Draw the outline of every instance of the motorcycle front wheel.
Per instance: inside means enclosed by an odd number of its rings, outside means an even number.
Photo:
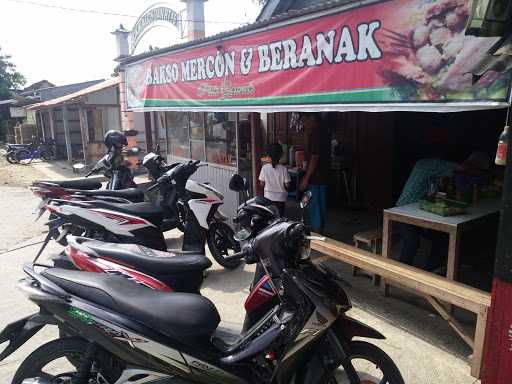
[[[8,152],[5,156],[8,163],[12,164],[16,164],[18,162],[15,155],[15,152]]]
[[[209,226],[207,237],[208,246],[213,257],[220,265],[227,269],[233,269],[239,266],[241,262],[240,260],[235,260],[229,261],[224,258],[234,253],[240,252],[241,248],[239,243],[234,238],[234,232],[232,228],[224,222],[218,221],[214,221]]]
[[[360,380],[360,384],[404,384],[404,381],[398,368],[391,358],[386,353],[376,346],[370,343],[362,341],[353,341],[349,343],[350,353],[350,360]],[[337,367],[333,371],[329,373],[327,378],[324,382],[327,384],[351,384],[342,367]]]

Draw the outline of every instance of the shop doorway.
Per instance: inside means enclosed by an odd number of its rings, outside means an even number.
[[[369,113],[364,112],[320,113],[322,134],[329,135],[330,147],[324,149],[330,153],[329,172],[330,176],[327,188],[327,211],[324,232],[326,236],[354,245],[354,236],[365,231],[382,232],[383,211],[396,206],[404,187],[416,164],[423,159],[438,159],[460,165],[473,153],[485,154],[492,165],[498,139],[503,127],[506,112],[499,110],[489,110],[446,114],[409,112]],[[479,288],[490,290],[498,219],[498,214],[490,216],[473,229],[460,236],[460,268],[458,280]],[[274,141],[282,144],[288,155],[284,160],[292,175],[300,174],[293,153],[304,149],[304,133],[293,122],[293,113],[277,113],[268,119],[270,135]],[[441,233],[437,236],[429,236],[427,231],[421,230],[420,243],[414,262],[415,267],[425,268],[432,249],[443,254],[435,256],[445,264],[448,250],[448,236]],[[298,216],[296,205],[297,192],[290,192],[287,215]],[[402,245],[399,232],[393,234],[394,243],[391,256],[399,259]],[[502,177],[500,168],[493,165],[489,170],[499,187]],[[375,252],[382,253],[381,234],[376,239]],[[363,248],[371,251],[373,247],[362,244]],[[499,199],[497,190],[493,196]]]

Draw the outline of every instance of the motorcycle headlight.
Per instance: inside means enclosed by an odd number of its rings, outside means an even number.
[[[246,240],[249,239],[252,234],[251,230],[250,230],[246,228],[243,228],[241,229],[235,233],[234,238],[236,241],[241,242]]]
[[[306,260],[310,259],[311,255],[311,250],[310,241],[307,241],[300,247],[299,252],[299,258],[302,260]]]

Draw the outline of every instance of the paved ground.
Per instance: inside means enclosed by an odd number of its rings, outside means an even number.
[[[408,384],[437,384],[441,383],[468,384],[478,382],[469,375],[469,367],[465,357],[471,352],[442,319],[432,313],[421,300],[402,301],[405,295],[396,291],[395,298],[382,298],[365,278],[351,278],[348,267],[337,264],[338,268],[351,283],[352,287],[347,288],[354,305],[350,315],[374,327],[383,333],[388,339],[376,343],[394,359]],[[44,222],[33,223],[32,211],[38,200],[26,188],[3,186],[0,177],[0,210],[4,219],[0,224],[0,255],[2,263],[2,278],[0,282],[0,327],[31,313],[37,310],[15,287],[18,280],[23,277],[22,265],[33,258],[38,246],[31,246],[6,253],[4,251],[43,240]],[[248,266],[232,271],[226,271],[215,264],[206,279],[202,293],[215,303],[224,321],[240,324],[243,318],[243,302],[248,293],[247,289],[252,277],[252,267]],[[54,328],[47,327],[16,353],[0,364],[0,383],[9,383],[18,365],[33,349],[56,336]],[[60,250],[55,247],[49,252]],[[15,181],[14,185],[24,184]],[[173,241],[179,244],[179,238]]]

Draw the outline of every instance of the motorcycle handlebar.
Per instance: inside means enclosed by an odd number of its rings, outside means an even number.
[[[159,183],[158,182],[148,188],[146,191],[147,192],[149,192],[155,189],[159,186]]]

